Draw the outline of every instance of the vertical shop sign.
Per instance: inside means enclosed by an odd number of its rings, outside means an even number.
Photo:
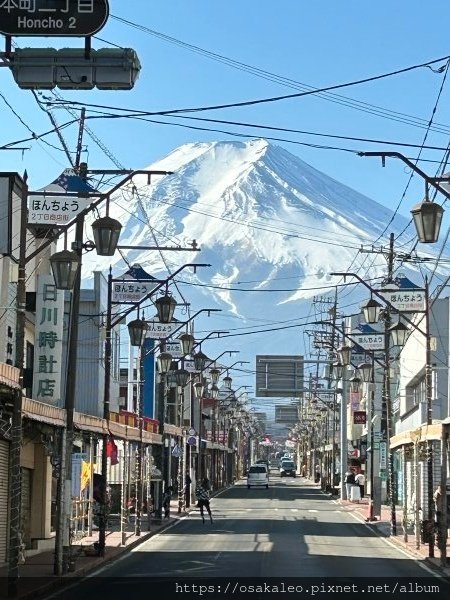
[[[33,377],[33,395],[38,401],[47,403],[57,406],[62,406],[61,397],[62,351],[62,344],[64,313],[64,292],[56,288],[52,275],[39,275],[36,302],[35,353]]]

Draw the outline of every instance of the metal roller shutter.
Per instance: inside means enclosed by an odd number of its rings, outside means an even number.
[[[21,480],[22,487],[21,492],[21,529],[26,549],[31,547],[30,529],[31,517],[31,492],[32,470],[22,467],[21,472],[22,477]]]
[[[9,442],[0,439],[0,564],[6,562],[7,556],[8,514],[9,498]]]

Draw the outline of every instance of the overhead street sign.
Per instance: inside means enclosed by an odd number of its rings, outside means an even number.
[[[401,289],[394,291],[386,291],[382,290],[381,293],[386,300],[399,312],[426,312],[426,303],[425,290],[417,288],[415,289]]]
[[[351,336],[351,340],[359,346],[365,350],[371,351],[376,350],[383,350],[385,346],[385,342],[384,333],[360,333],[356,331],[352,331]]]
[[[109,13],[108,0],[1,0],[0,5],[0,33],[9,36],[43,36],[47,37],[60,36],[88,37],[93,35],[102,29],[108,19]]]
[[[159,281],[146,272],[140,265],[135,264],[129,270],[120,276],[112,280],[112,302],[121,304],[132,303],[138,303],[157,287]]]

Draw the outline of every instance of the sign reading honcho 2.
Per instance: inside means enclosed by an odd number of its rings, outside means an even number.
[[[106,23],[109,13],[108,0],[0,0],[0,33],[5,35],[18,36],[90,36],[98,32]]]

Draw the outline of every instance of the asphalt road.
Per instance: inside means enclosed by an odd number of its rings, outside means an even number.
[[[212,499],[213,525],[207,521],[203,524],[198,510],[165,531],[146,541],[115,563],[103,569],[97,577],[91,577],[84,584],[66,591],[60,597],[68,600],[88,597],[86,590],[95,590],[94,598],[128,597],[131,582],[146,578],[151,590],[152,582],[162,578],[190,578],[200,582],[206,578],[272,578],[312,577],[326,580],[337,576],[351,582],[358,578],[406,578],[429,577],[431,573],[422,569],[419,562],[374,533],[369,527],[341,508],[338,504],[302,478],[280,478],[277,472],[272,471],[269,489],[247,489],[244,480]],[[125,581],[112,581],[117,577],[124,577]]]

